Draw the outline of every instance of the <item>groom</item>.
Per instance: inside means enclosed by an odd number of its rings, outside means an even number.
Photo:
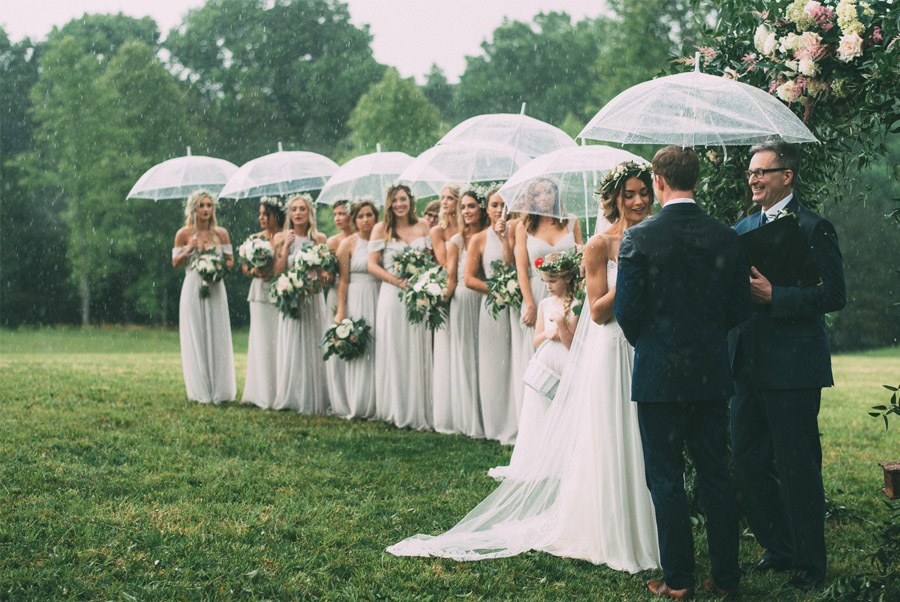
[[[654,503],[664,580],[652,579],[647,586],[654,594],[676,599],[689,599],[694,593],[694,552],[688,501],[684,488],[683,451],[685,444],[699,476],[700,499],[707,517],[707,534],[712,576],[701,584],[719,597],[736,595],[740,577],[738,562],[738,522],[732,481],[727,466],[727,399],[734,393],[727,351],[727,332],[751,314],[751,300],[746,261],[735,231],[701,211],[692,198],[699,175],[699,161],[693,149],[670,146],[657,152],[652,162],[654,191],[663,209],[656,215],[627,230],[621,241],[614,311],[625,336],[635,348],[632,395],[637,407],[644,456],[646,481]]]

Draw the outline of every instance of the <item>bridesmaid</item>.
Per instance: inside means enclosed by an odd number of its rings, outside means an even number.
[[[509,446],[515,442],[517,427],[517,416],[515,402],[512,395],[511,348],[511,324],[508,309],[502,310],[495,319],[488,310],[485,302],[489,289],[484,279],[493,276],[492,261],[501,260],[508,266],[513,264],[512,237],[504,237],[506,226],[502,218],[504,205],[503,199],[497,193],[498,187],[488,191],[487,212],[491,226],[472,236],[468,249],[465,266],[465,286],[481,294],[477,334],[478,380],[479,394],[485,437]]]
[[[200,251],[214,249],[217,254],[224,257],[226,270],[233,266],[233,251],[227,231],[217,225],[214,199],[208,191],[198,190],[188,197],[185,206],[185,225],[176,234],[172,256],[172,265],[176,268],[186,267],[186,273],[182,288],[179,307],[179,325],[180,343],[186,392],[189,399],[203,403],[219,403],[235,400],[236,386],[228,304],[223,280],[213,284],[208,297],[200,299],[201,278],[190,266],[190,262]]]
[[[466,264],[467,246],[473,237],[485,229],[488,220],[483,191],[469,190],[462,195],[459,205],[457,221],[461,230],[452,237],[448,246],[447,265],[448,276],[447,297],[450,301],[449,324],[449,365],[450,383],[449,392],[453,430],[473,438],[484,438],[484,432],[479,391],[479,364],[477,350],[480,295],[460,281],[464,274]]]
[[[299,319],[294,319],[279,312],[277,332],[276,359],[276,394],[273,409],[290,409],[305,414],[326,414],[329,409],[328,393],[325,384],[325,370],[319,345],[324,332],[326,318],[323,294],[320,292],[301,304]],[[311,197],[305,194],[291,196],[287,203],[288,220],[284,231],[275,236],[275,258],[274,271],[276,275],[285,272],[303,245],[308,242],[325,243],[325,236],[316,229],[314,208]]]
[[[340,266],[335,324],[348,317],[354,320],[363,318],[374,332],[380,282],[368,272],[368,261],[370,237],[378,218],[378,209],[371,200],[360,200],[352,206],[350,218],[358,231],[341,242],[338,251],[338,258]],[[343,366],[344,386],[347,411],[341,415],[350,418],[372,418],[375,414],[375,384],[374,343],[370,342],[367,354],[349,362],[334,357],[325,363],[341,362]]]
[[[269,292],[269,283],[273,275],[272,266],[248,269],[247,264],[242,264],[242,270],[245,276],[252,276],[248,297],[250,309],[250,328],[247,355],[247,369],[244,387],[241,399],[242,403],[252,403],[262,408],[269,408],[274,401],[276,392],[276,356],[275,352],[278,320],[278,311]],[[285,214],[281,199],[274,197],[262,197],[259,207],[258,221],[262,230],[257,234],[264,238],[274,247],[274,237],[284,227]]]
[[[433,409],[434,429],[439,433],[451,434],[455,432],[450,391],[450,324],[446,322],[443,327],[434,332]],[[447,249],[451,245],[450,240],[459,231],[458,210],[460,195],[458,186],[448,185],[442,189],[439,199],[440,207],[440,222],[430,230],[431,241],[436,261],[447,270]]]
[[[533,266],[536,259],[582,246],[580,223],[574,215],[570,213],[564,220],[553,216],[562,214],[557,185],[551,178],[535,178],[529,185],[526,193],[529,207],[536,212],[526,214],[516,228],[515,254],[517,274],[523,298],[520,316],[522,327],[521,347],[513,350],[513,354],[519,354],[518,361],[514,363],[513,381],[517,410],[521,414],[521,405],[524,393],[522,378],[528,362],[535,350],[531,343],[534,338],[538,304],[547,294],[540,273]]]
[[[432,353],[428,329],[424,324],[412,325],[407,319],[405,309],[398,293],[407,286],[407,282],[399,278],[393,270],[393,258],[408,247],[427,248],[430,241],[426,225],[416,217],[411,190],[406,185],[395,185],[388,189],[382,221],[374,226],[369,245],[368,272],[383,282],[379,294],[376,317],[375,333],[376,417],[399,426],[428,431],[432,426]]]
[[[344,362],[338,358],[325,362],[326,381],[333,412],[344,417],[349,413],[345,388],[344,366]],[[353,224],[349,212],[349,202],[343,199],[336,201],[332,207],[333,221],[338,233],[328,238],[326,243],[331,252],[337,256],[339,245],[354,232]],[[326,310],[326,319],[329,324],[334,317],[337,305],[337,282],[330,282],[324,294]]]

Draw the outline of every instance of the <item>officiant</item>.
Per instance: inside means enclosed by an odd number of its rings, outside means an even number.
[[[747,175],[753,202],[761,208],[733,226],[740,236],[768,226],[774,231],[778,219],[795,220],[796,236],[802,237],[801,256],[788,256],[774,244],[756,261],[748,248],[751,271],[749,276],[754,307],[751,317],[730,332],[729,347],[736,392],[731,404],[732,438],[736,475],[748,523],[766,553],[751,569],[755,571],[790,571],[788,585],[805,590],[821,585],[827,571],[824,533],[825,503],[822,475],[822,452],[817,421],[822,389],[833,385],[829,344],[824,324],[824,314],[845,307],[845,287],[841,252],[833,224],[804,206],[794,189],[799,173],[799,157],[796,146],[777,141],[754,145]],[[758,268],[761,263],[805,263],[805,271],[814,273],[814,280],[776,280]]]

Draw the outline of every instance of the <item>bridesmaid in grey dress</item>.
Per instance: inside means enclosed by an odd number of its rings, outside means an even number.
[[[330,406],[326,384],[324,363],[319,345],[325,329],[326,319],[323,294],[319,292],[301,304],[298,320],[279,313],[276,349],[276,396],[272,409],[289,409],[305,414],[326,414]],[[305,242],[325,243],[325,236],[316,230],[314,206],[310,196],[305,194],[294,196],[287,201],[288,223],[285,232],[278,234],[275,239],[275,274],[284,273]]]
[[[371,200],[362,200],[353,205],[350,216],[358,232],[351,235],[340,244],[338,251],[340,273],[337,291],[337,312],[335,316],[335,324],[346,318],[366,320],[374,335],[380,281],[368,273],[368,261],[370,237],[378,218],[378,209]],[[334,356],[325,363],[341,362],[342,368],[346,413],[339,412],[333,398],[334,412],[347,418],[372,418],[375,414],[375,342],[370,342],[366,355],[347,362]]]
[[[401,427],[422,430],[432,430],[432,354],[430,334],[425,324],[413,325],[408,321],[404,306],[398,294],[408,283],[396,275],[393,266],[394,257],[407,248],[427,248],[431,245],[426,224],[416,217],[411,190],[406,185],[395,185],[388,190],[383,220],[374,227],[369,245],[368,272],[382,281],[377,308],[375,330],[376,417]]]
[[[512,394],[512,381],[511,324],[508,309],[502,310],[495,319],[488,310],[485,302],[489,289],[484,279],[493,276],[492,262],[500,260],[509,267],[514,262],[510,237],[499,236],[497,230],[504,234],[506,225],[502,219],[504,203],[495,188],[488,192],[487,213],[491,225],[473,236],[468,246],[465,268],[465,283],[468,288],[480,294],[477,340],[477,356],[479,360],[478,386],[485,437],[509,445],[514,444],[517,430],[517,415],[515,401]]]
[[[448,248],[447,264],[448,278],[447,296],[450,300],[449,321],[450,338],[449,353],[450,397],[453,431],[475,438],[484,438],[484,432],[478,383],[479,377],[479,366],[477,346],[480,295],[465,285],[464,280],[467,246],[472,237],[483,230],[487,222],[485,207],[484,191],[468,190],[462,196],[459,205],[457,222],[460,226],[460,232],[454,235]]]
[[[210,193],[199,189],[188,198],[185,207],[186,224],[177,232],[172,253],[172,265],[176,268],[186,267],[179,305],[179,334],[186,392],[189,399],[203,403],[219,403],[235,400],[236,386],[232,344],[227,298],[223,281],[211,284],[209,297],[200,299],[201,276],[190,267],[191,260],[201,251],[211,249],[224,258],[227,270],[233,266],[233,251],[227,231],[217,225],[214,200]]]
[[[326,381],[334,414],[345,416],[349,411],[346,399],[347,395],[344,388],[345,378],[343,373],[344,362],[336,358],[337,361],[325,361]],[[350,205],[348,200],[338,200],[332,207],[333,222],[339,233],[328,238],[326,244],[333,254],[337,256],[340,244],[355,232],[350,215]],[[337,298],[338,290],[337,282],[335,279],[325,291],[326,318],[329,323],[334,317],[338,302]]]

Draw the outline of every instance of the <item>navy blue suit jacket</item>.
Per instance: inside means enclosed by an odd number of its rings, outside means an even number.
[[[708,215],[693,203],[665,205],[659,213],[625,231],[620,247],[614,309],[616,318],[628,340],[635,348],[632,388],[632,400],[639,402],[713,401],[728,399],[734,391],[726,341],[729,330],[749,316],[751,308],[747,263],[736,233],[729,227]]]
[[[729,353],[735,375],[746,374],[764,389],[799,389],[828,387],[833,384],[829,343],[824,325],[824,314],[844,307],[846,299],[842,257],[834,228],[830,222],[803,206],[796,194],[785,209],[796,214],[801,231],[807,236],[811,257],[821,279],[820,285],[808,287],[787,287],[773,286],[771,305],[755,305],[751,316],[729,334]],[[733,228],[740,234],[760,226],[760,213],[755,213],[738,222]]]

